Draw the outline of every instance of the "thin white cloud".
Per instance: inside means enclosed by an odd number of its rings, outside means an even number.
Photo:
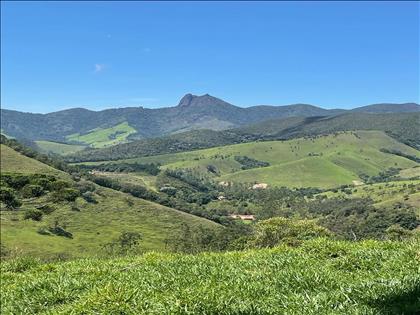
[[[94,73],[98,73],[103,71],[106,67],[106,65],[104,64],[95,64],[94,67]]]

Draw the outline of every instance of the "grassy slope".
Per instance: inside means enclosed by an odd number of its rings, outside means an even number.
[[[61,254],[73,257],[102,255],[106,254],[102,249],[103,245],[116,239],[122,231],[136,231],[141,233],[143,237],[141,248],[146,251],[153,250],[161,251],[165,250],[165,239],[179,232],[181,223],[185,223],[189,225],[203,225],[216,227],[217,225],[209,221],[140,199],[128,196],[122,193],[103,188],[98,188],[99,197],[97,197],[99,204],[89,204],[80,199],[76,202],[80,212],[71,210],[71,204],[60,204],[59,209],[49,215],[45,216],[41,222],[23,219],[23,211],[34,204],[25,203],[21,208],[22,211],[1,211],[1,236],[2,244],[20,254],[28,254],[38,257],[51,257]],[[52,226],[57,219],[66,229],[74,235],[73,239],[56,236],[47,236],[36,233],[39,227]],[[37,204],[45,204],[41,198]]]
[[[78,134],[73,134],[66,137],[66,139],[70,141],[74,141],[82,143],[89,145],[94,148],[101,148],[111,146],[120,143],[126,142],[128,136],[137,132],[137,131],[126,122],[124,122],[110,128],[97,128],[88,133],[83,135]]]
[[[60,177],[69,178],[69,175],[52,167],[38,161],[25,156],[17,152],[6,145],[0,144],[1,158],[1,172],[15,172],[19,173],[32,174],[39,173],[59,176]]]
[[[82,145],[77,145],[67,144],[49,141],[39,140],[40,141],[35,141],[36,144],[39,149],[40,152],[45,153],[52,153],[62,155],[71,154],[82,150],[86,147]]]
[[[409,178],[420,177],[420,165],[419,167],[415,167],[403,170],[400,171],[399,176],[403,178]]]
[[[218,168],[221,180],[227,180],[247,182],[264,182],[271,185],[299,187],[305,186],[324,187],[331,187],[343,184],[351,184],[353,180],[357,180],[359,174],[377,175],[380,171],[391,167],[408,168],[419,165],[411,160],[394,155],[380,152],[381,148],[399,150],[408,154],[420,157],[419,151],[405,145],[379,131],[356,131],[357,136],[352,133],[344,133],[337,136],[332,135],[320,137],[315,139],[297,139],[286,141],[271,141],[247,143],[181,153],[129,159],[123,161],[145,163],[158,162],[162,164],[164,168],[195,168],[204,172],[207,165],[213,165]],[[243,155],[271,163],[269,167],[241,171],[239,163],[234,160],[234,155]],[[309,156],[312,152],[323,156]],[[85,164],[100,164],[100,162],[89,162]]]
[[[420,209],[420,180],[405,180],[403,181],[392,181],[385,183],[379,183],[359,186],[352,189],[352,194],[350,195],[340,191],[336,192],[329,191],[321,194],[329,197],[330,198],[371,198],[377,206],[385,206],[394,204],[398,202],[410,204],[416,208]]]
[[[36,199],[26,199],[19,211],[1,211],[1,243],[18,254],[29,254],[39,257],[51,257],[60,254],[74,257],[100,255],[102,246],[118,237],[121,231],[138,231],[143,235],[142,250],[165,250],[165,239],[174,234],[179,233],[182,223],[192,226],[203,225],[216,228],[218,225],[210,221],[118,192],[98,186],[95,192],[98,204],[86,203],[82,198],[78,198],[76,204],[80,211],[71,211],[71,203],[62,203],[56,204],[43,197]],[[60,175],[65,174],[39,162],[21,155],[8,147],[2,145],[1,155],[3,172],[37,173]],[[52,204],[58,209],[50,214],[45,216],[41,222],[23,219],[23,213],[26,209],[45,204]],[[56,236],[47,236],[36,233],[39,227],[52,226],[56,220],[74,235],[73,239]]]
[[[339,242],[320,239],[306,242],[303,246],[296,248],[280,247],[273,249],[256,250],[220,254],[178,255],[150,254],[140,257],[105,260],[92,259],[50,264],[25,263],[21,261],[13,261],[2,264],[1,281],[2,297],[2,314],[22,313],[53,314],[224,314],[350,314],[414,314],[420,307],[420,272],[418,260],[419,243],[398,243],[371,241],[359,242]]]

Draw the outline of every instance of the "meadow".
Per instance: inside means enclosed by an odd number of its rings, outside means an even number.
[[[101,148],[111,146],[119,143],[123,143],[127,141],[127,137],[132,134],[138,132],[126,122],[124,122],[109,128],[98,128],[94,129],[87,133],[82,135],[78,133],[66,136],[66,140],[84,144],[85,144],[91,147],[96,148]]]

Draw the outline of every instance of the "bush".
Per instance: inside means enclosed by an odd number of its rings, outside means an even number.
[[[71,188],[65,188],[59,191],[55,191],[52,197],[53,197],[53,200],[58,201],[68,201],[72,202],[76,200],[80,195],[80,193],[77,189]]]
[[[21,202],[18,200],[14,190],[10,188],[4,187],[0,187],[0,201],[5,204],[8,209],[13,209],[18,207],[21,206]]]
[[[67,231],[62,227],[56,224],[54,227],[52,227],[48,228],[48,231],[53,234],[58,236],[62,236],[68,238],[73,238],[73,234]]]
[[[35,208],[41,211],[45,214],[49,214],[55,211],[56,210],[55,207],[54,207],[50,205],[46,204],[47,205],[42,205]]]
[[[90,203],[94,203],[94,204],[98,203],[94,196],[94,192],[93,194],[91,191],[87,191],[83,193],[82,194],[82,198],[86,201]]]
[[[23,187],[22,192],[23,196],[26,198],[38,197],[45,193],[42,186],[38,185],[34,185],[28,184]]]
[[[5,174],[7,175],[2,175],[2,180],[6,182],[8,186],[17,190],[19,190],[26,185],[29,184],[29,177],[24,175],[18,174]]]
[[[58,180],[56,181],[51,183],[51,190],[58,191],[65,190],[63,189],[67,188],[71,187],[71,183],[68,182],[63,180]]]
[[[93,183],[89,182],[90,181],[81,180],[81,181],[77,183],[77,188],[82,194],[87,192],[91,192],[95,191],[96,187]]]
[[[51,235],[51,234],[46,227],[40,227],[39,229],[38,227],[37,233],[41,235]]]
[[[43,212],[37,209],[28,209],[25,211],[24,218],[25,219],[31,219],[35,221],[41,221],[43,214]]]
[[[301,243],[302,241],[318,237],[327,237],[333,234],[327,229],[316,224],[314,220],[297,220],[280,217],[276,217],[256,223],[254,234],[251,238],[249,245],[252,247],[264,248],[265,247],[273,247],[282,243],[293,245]]]
[[[125,231],[120,234],[120,235],[117,240],[114,241],[105,245],[105,249],[109,252],[111,253],[122,254],[126,254],[130,251],[134,251],[138,246],[142,238],[141,234],[137,232],[131,232]]]

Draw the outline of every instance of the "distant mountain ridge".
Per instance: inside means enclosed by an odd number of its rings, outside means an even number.
[[[144,139],[100,149],[87,149],[65,157],[68,162],[102,161],[115,160],[181,152],[255,141],[278,140],[285,140],[303,137],[313,137],[346,131],[365,130],[377,130],[382,131],[401,142],[418,150],[420,149],[420,130],[418,126],[420,119],[420,113],[398,113],[378,114],[351,112],[333,116],[293,117],[282,119],[274,119],[234,129],[218,131],[208,130],[194,130],[161,137]]]
[[[200,96],[187,94],[179,101],[178,106],[153,109],[141,107],[133,107],[109,109],[98,111],[94,111],[82,108],[75,108],[44,114],[27,113],[5,109],[1,109],[1,123],[2,133],[19,139],[56,141],[70,143],[77,143],[74,139],[94,131],[98,131],[116,126],[125,122],[136,131],[129,133],[123,138],[125,142],[132,140],[156,137],[198,129],[222,130],[234,128],[257,123],[270,119],[282,119],[291,117],[331,116],[350,111],[339,109],[324,109],[316,106],[305,104],[298,104],[282,106],[261,105],[244,108],[236,106],[208,94]],[[420,112],[420,105],[412,103],[404,104],[378,104],[361,107],[351,110],[356,112],[381,113]],[[112,134],[108,137],[116,136]]]

